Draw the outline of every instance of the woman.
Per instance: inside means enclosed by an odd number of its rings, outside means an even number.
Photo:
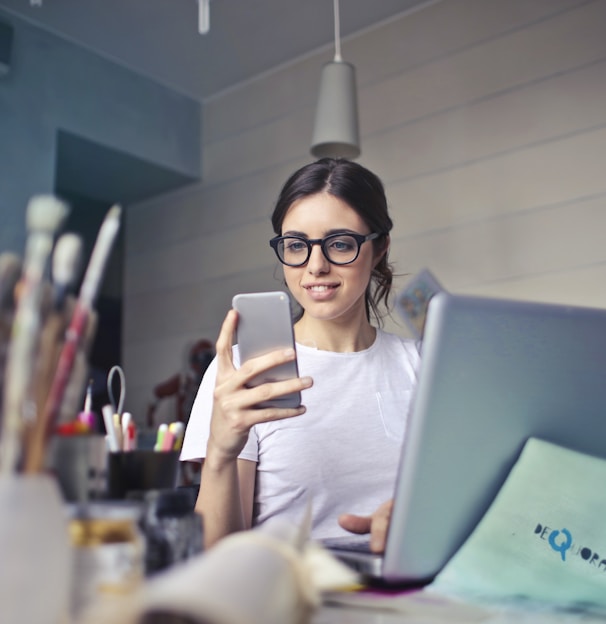
[[[283,187],[271,218],[276,235],[270,242],[283,266],[286,286],[302,310],[294,326],[300,378],[247,389],[247,381],[265,369],[295,358],[295,352],[275,352],[256,358],[239,369],[237,347],[232,349],[238,314],[232,309],[226,316],[216,345],[217,357],[206,373],[192,410],[181,456],[182,460],[204,459],[197,509],[203,514],[207,547],[228,534],[280,516],[300,523],[309,504],[313,505],[312,536],[317,539],[339,537],[348,532],[371,533],[371,549],[383,551],[404,427],[418,356],[414,343],[387,333],[371,324],[371,318],[380,323],[379,307],[387,302],[392,282],[392,271],[387,258],[391,226],[383,186],[378,177],[361,165],[342,159],[323,159],[296,170]],[[262,400],[301,390],[305,408],[254,408]]]

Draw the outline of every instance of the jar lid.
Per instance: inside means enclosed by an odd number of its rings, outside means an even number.
[[[148,493],[146,500],[154,506],[154,510],[157,516],[183,516],[193,512],[195,501],[192,501],[192,497],[190,493],[182,489],[178,488],[174,489],[160,490]]]

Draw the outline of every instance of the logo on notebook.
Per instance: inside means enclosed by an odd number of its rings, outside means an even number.
[[[578,546],[573,540],[572,534],[567,528],[557,529],[553,529],[548,526],[537,523],[533,533],[541,539],[546,541],[551,549],[559,554],[563,562],[566,562],[566,556],[569,550],[571,555],[578,556],[587,563],[600,569],[606,572],[606,558],[601,558],[599,554],[594,550],[586,546]]]

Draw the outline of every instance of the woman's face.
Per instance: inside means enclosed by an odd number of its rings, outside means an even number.
[[[313,245],[309,261],[301,267],[291,267],[284,265],[284,274],[289,290],[305,311],[306,315],[321,320],[333,320],[357,316],[360,312],[365,315],[365,293],[373,268],[381,257],[375,255],[372,240],[362,244],[358,258],[353,263],[346,265],[335,265],[329,262],[322,252],[320,245]],[[311,239],[320,239],[330,234],[340,232],[349,232],[361,234],[369,234],[370,230],[363,220],[347,203],[336,197],[327,193],[319,193],[296,201],[288,209],[282,224],[282,235],[296,235]]]

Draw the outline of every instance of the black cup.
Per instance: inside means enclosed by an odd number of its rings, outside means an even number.
[[[177,484],[179,464],[179,451],[134,450],[125,452],[110,453],[108,464],[108,498],[113,499],[122,499],[131,493],[175,488]]]

